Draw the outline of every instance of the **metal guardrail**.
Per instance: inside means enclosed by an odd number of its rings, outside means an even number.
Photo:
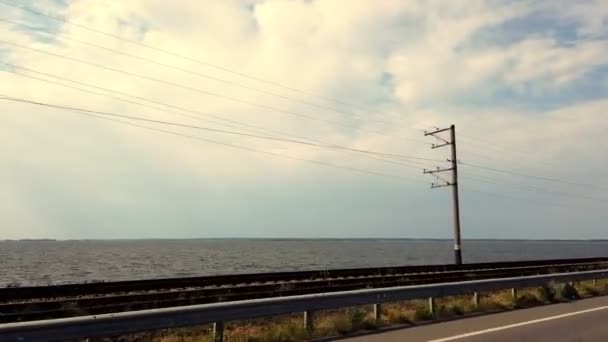
[[[111,336],[170,328],[216,323],[220,341],[223,328],[223,322],[304,312],[309,324],[311,315],[314,311],[373,304],[415,299],[431,299],[435,297],[469,294],[480,292],[542,286],[552,282],[559,283],[608,278],[608,269],[602,270],[508,278],[397,287],[283,297],[197,305],[109,314],[8,324],[0,325],[0,341],[63,341],[73,339]]]
[[[228,286],[173,290],[159,292],[129,293],[119,293],[107,295],[78,296],[77,292],[66,298],[47,298],[40,300],[12,301],[8,303],[0,303],[0,324],[90,315],[98,315],[110,313],[182,306],[275,297],[281,297],[320,293],[339,292],[366,289],[466,281],[472,280],[493,279],[558,273],[588,271],[608,268],[608,263],[604,262],[598,264],[543,266],[528,266],[515,268],[465,271],[460,270],[437,273],[426,273],[406,275],[389,275],[315,280],[262,284],[247,284]]]

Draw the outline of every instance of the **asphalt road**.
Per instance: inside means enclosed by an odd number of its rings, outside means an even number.
[[[565,303],[475,317],[447,322],[426,325],[348,339],[345,341],[354,342],[390,342],[417,341],[440,342],[456,341],[461,342],[479,342],[483,341],[502,342],[536,342],[540,341],[563,342],[601,342],[608,341],[608,296]]]

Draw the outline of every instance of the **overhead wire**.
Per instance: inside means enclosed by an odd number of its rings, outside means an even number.
[[[120,118],[146,122],[200,130],[211,132],[242,136],[260,139],[269,140],[326,148],[343,150],[380,156],[387,156],[401,158],[407,158],[411,157],[397,154],[392,154],[376,151],[351,148],[337,145],[326,145],[310,143],[302,141],[279,138],[224,130],[172,122],[119,114],[80,108],[34,101],[0,94],[0,99],[19,102],[65,110],[90,113],[93,114],[111,116]]]
[[[262,150],[245,146],[238,145],[200,137],[181,133],[138,124],[126,121],[101,116],[93,113],[81,112],[81,114],[96,118],[133,126],[142,128],[153,131],[161,132],[197,140],[213,144],[239,149],[251,152],[260,153],[277,157],[307,162],[323,166],[355,172],[370,175],[393,179],[403,181],[419,183],[417,180],[402,176],[403,175],[396,175],[341,165],[326,162],[317,160],[303,158],[269,151]],[[5,99],[11,99],[11,97],[5,97]]]
[[[468,135],[459,133],[459,138],[475,143],[487,150],[492,150],[498,152],[502,154],[507,153],[513,155],[511,156],[517,155],[517,160],[520,160],[522,158],[526,158],[526,162],[544,166],[545,167],[554,167],[558,164],[549,162],[543,160],[539,160],[539,155],[536,155],[529,152],[525,152],[517,150],[512,148],[508,148],[498,144],[491,142],[487,140],[474,137]],[[542,157],[542,153],[540,154]]]
[[[472,189],[464,187],[460,189],[465,193],[469,192],[470,193],[475,193],[483,195],[506,199],[516,201],[524,201],[539,204],[545,206],[552,206],[556,207],[572,209],[570,205],[563,203],[540,201],[524,197],[508,195],[500,193],[497,193],[481,190]]]
[[[77,58],[31,47],[16,43],[0,39],[0,44],[10,45],[21,49],[28,50],[47,55],[72,61],[113,72],[127,75],[133,77],[149,81],[172,86],[178,88],[187,90],[215,97],[234,102],[249,105],[255,107],[306,119],[316,121],[323,122],[334,125],[343,127],[361,129],[354,125],[334,120],[316,117],[311,115],[278,108],[250,101],[197,88],[178,83],[141,74]],[[388,136],[384,132],[371,129],[363,129],[372,133],[384,136]],[[428,143],[414,139],[402,137],[403,140],[411,141],[424,144]]]
[[[540,176],[513,171],[504,169],[495,168],[477,164],[466,163],[462,161],[458,164],[466,166],[485,170],[494,172],[499,173],[507,174],[520,177],[531,178],[551,182],[569,185],[585,187],[596,188],[599,186],[596,184],[592,184],[576,182],[555,178],[550,177]]]
[[[501,145],[482,139],[474,137],[470,135],[459,132],[458,137],[461,142],[459,144],[459,150],[460,154],[468,154],[479,157],[483,159],[492,160],[494,161],[507,160],[512,164],[518,164],[522,157],[527,158],[526,163],[533,163],[543,167],[554,167],[558,164],[551,163],[544,161],[539,161],[537,155],[533,155],[528,152],[524,152],[517,150],[510,151],[509,149]],[[471,149],[479,148],[478,146],[483,146],[483,150],[490,150],[501,153],[500,159],[493,156],[489,156],[475,151],[471,151]],[[517,159],[507,158],[504,155],[505,152],[513,155],[518,154]],[[438,127],[427,125],[429,128],[438,129]],[[464,140],[473,143],[471,144],[463,143],[462,140]],[[477,143],[477,146],[472,145]]]
[[[603,198],[578,194],[574,194],[565,192],[552,190],[537,186],[528,184],[523,184],[516,182],[509,182],[478,175],[471,175],[466,173],[458,175],[462,179],[489,184],[500,186],[514,187],[537,194],[548,196],[559,196],[572,199],[576,198],[599,202],[608,203],[608,198]]]
[[[131,40],[109,33],[94,29],[57,17],[40,12],[27,7],[13,4],[4,1],[0,1],[2,3],[9,6],[16,7],[29,12],[63,22],[70,25],[94,32],[112,37],[120,40],[125,41],[144,47],[172,55],[178,57],[217,68],[221,70],[270,84],[274,84],[295,91],[300,91],[300,90],[248,75],[232,70],[204,62],[166,50]],[[519,176],[533,178],[541,180],[560,182],[566,184],[584,186],[594,186],[592,185],[560,180],[553,178],[530,175],[506,170],[501,170],[494,168],[490,168],[479,165],[464,163],[462,164],[465,165],[481,168],[496,172],[501,172]],[[505,148],[493,143],[472,137],[460,134],[463,138],[471,140],[481,142],[503,149]],[[142,57],[123,53],[135,58]],[[120,51],[112,50],[115,52],[121,53]],[[96,46],[100,48],[106,48],[101,46]],[[79,41],[83,43],[87,42]]]
[[[204,65],[253,80],[276,86],[292,91],[312,96],[336,103],[361,108],[363,107],[338,100],[329,98],[299,89],[287,86],[277,82],[265,80],[261,78],[236,71],[227,68],[202,61],[170,51],[108,33],[69,21],[63,18],[56,17],[22,6],[11,4],[3,0],[0,0],[0,3],[15,7],[56,20],[58,20],[70,25],[108,36],[140,46]],[[136,124],[129,122],[102,117],[90,113],[88,115],[101,119],[113,121],[119,123],[179,136],[232,147],[292,159],[315,163],[315,164],[362,173],[385,177],[402,179],[400,176],[388,175],[371,171],[362,170],[323,162],[285,155],[267,151],[252,149],[245,147],[232,145],[170,131],[163,130],[151,127]],[[484,169],[488,171],[497,172],[524,177],[572,185],[590,187],[595,185],[565,181],[560,179],[538,176],[472,164],[464,163],[460,163],[463,165]],[[471,192],[498,197],[517,200],[531,200],[527,199],[464,188],[465,192]],[[464,139],[480,142],[493,146],[504,151],[513,151],[492,143],[490,144],[486,141],[459,134]],[[237,85],[245,89],[248,89],[279,97],[287,98],[289,97],[241,85]],[[295,101],[317,107],[316,104],[293,99]],[[337,110],[328,107],[318,106],[320,108],[335,111]],[[531,201],[540,204],[547,205],[547,202]],[[134,58],[146,58],[140,56],[130,55]],[[518,152],[517,153],[529,155],[530,154]],[[100,49],[105,47],[98,46]],[[221,80],[217,82],[225,82]],[[130,54],[122,53],[126,55]]]
[[[547,163],[539,162],[534,165],[519,158],[514,159],[506,157],[502,153],[500,156],[496,155],[490,155],[473,151],[467,148],[467,146],[460,142],[458,148],[459,159],[477,163],[479,160],[481,163],[490,162],[494,166],[500,165],[500,167],[507,166],[512,167],[516,170],[523,170],[526,172],[530,171],[551,174],[556,170],[556,166],[551,166]]]
[[[165,63],[149,58],[114,49],[98,44],[71,37],[69,35],[57,32],[53,32],[42,28],[29,25],[8,19],[0,18],[0,21],[10,23],[14,25],[21,26],[35,32],[42,33],[63,39],[92,47],[138,60],[143,61],[196,76],[214,81],[231,85],[237,87],[252,91],[269,95],[291,101],[297,102],[320,109],[328,110],[338,113],[358,116],[359,114],[352,112],[348,112],[330,107],[319,105],[318,104],[269,91],[252,87],[236,82],[219,78],[196,71]]]
[[[75,111],[87,115],[104,119],[108,119],[99,115],[109,115],[125,119],[130,119],[144,121],[154,123],[161,123],[184,127],[200,129],[232,134],[233,132],[229,132],[201,127],[188,125],[184,125],[177,123],[172,123],[131,116],[121,115],[99,111],[95,111],[79,108],[55,105],[26,100],[0,94],[0,99],[15,100],[13,101],[22,102],[60,109]],[[394,178],[395,175],[389,175],[382,173],[337,165],[329,163],[289,156],[261,150],[246,148],[248,150],[252,150],[264,153],[286,157],[292,159],[307,161],[322,165],[375,175],[388,176]],[[545,205],[562,206],[564,204],[542,202],[533,200],[526,198],[494,193],[490,192],[471,189],[467,189],[464,191],[473,192],[498,197],[515,200],[523,200],[536,203],[540,203]],[[158,131],[197,139],[198,137],[191,136],[182,134],[178,132],[167,131],[123,121],[119,120],[113,120],[121,123],[128,124],[144,128]],[[254,137],[275,140],[268,137],[252,136]],[[208,139],[199,139],[200,140],[217,143]],[[250,136],[251,135],[236,133],[240,135]],[[226,145],[235,147],[232,143]],[[594,200],[599,200],[595,198],[588,198]],[[237,146],[237,148],[242,148],[242,146]],[[397,176],[401,178],[405,177]]]
[[[109,92],[168,107],[184,111],[211,117],[239,125],[245,126],[246,128],[236,126],[181,113],[150,105],[121,98],[106,94],[95,92],[85,89],[20,73],[10,70],[5,71],[24,77],[31,78],[36,80],[61,86],[97,95],[111,98],[133,104],[150,108],[164,112],[171,113],[209,122],[219,125],[252,132],[267,132],[281,136],[291,137],[329,146],[333,145],[315,139],[260,127],[255,125],[248,124],[238,121],[225,119],[219,116],[203,112],[187,109],[183,107],[176,106],[122,92],[115,91],[110,89],[50,74],[36,71],[32,69],[10,64],[5,64],[11,67],[28,71],[85,86]],[[410,164],[427,166],[429,165],[420,161],[442,162],[441,160],[412,156],[407,156],[409,160],[402,160],[406,155],[401,155],[393,154],[394,156],[387,155],[386,158],[394,159],[398,157],[402,165]],[[387,160],[384,158],[370,158],[370,156],[362,156],[364,157],[392,164],[397,164],[392,160]]]
[[[226,72],[268,84],[278,86],[285,89],[313,96],[334,102],[348,105],[352,105],[345,102],[313,94],[303,90],[287,86],[277,82],[267,80],[207,62],[201,61],[197,59],[154,46],[137,41],[129,39],[110,33],[70,21],[66,19],[48,14],[23,5],[18,5],[4,0],[0,0],[0,3],[29,12],[36,15],[42,16],[85,30],[110,37],[152,50],[210,67]],[[468,135],[458,134],[462,138],[478,142],[498,148],[505,151],[513,151],[495,143],[473,137]],[[531,176],[535,178],[548,181],[559,181],[545,177]],[[510,174],[524,176],[523,174],[513,172],[509,172]],[[572,182],[561,182],[573,185],[582,185]],[[527,153],[516,151],[517,153],[530,155]],[[130,55],[136,58],[141,56]],[[586,183],[585,186],[593,186]],[[101,48],[106,47],[97,46]]]
[[[18,5],[4,0],[0,0],[0,3],[11,7],[20,9],[39,16],[43,16],[59,22],[91,32],[103,35],[151,50],[192,62],[218,70],[256,81],[278,87],[295,92],[322,99],[326,101],[337,103],[343,105],[367,110],[365,107],[337,99],[320,95],[315,93],[290,86],[274,81],[269,80],[256,76],[237,71],[220,65],[204,61],[168,50],[138,41],[126,38],[81,24],[57,16],[51,15],[23,5]]]

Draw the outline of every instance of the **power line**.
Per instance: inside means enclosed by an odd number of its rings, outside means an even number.
[[[514,167],[514,170],[527,172],[527,171],[547,173],[552,173],[559,166],[550,166],[550,163],[537,162],[537,165],[533,165],[527,164],[520,158],[515,159],[505,158],[504,153],[494,156],[482,153],[474,152],[466,148],[466,144],[461,150],[465,150],[460,154],[465,156],[461,159],[476,162],[481,161],[483,164],[485,160],[495,165],[500,165],[500,167],[506,165]],[[472,156],[472,158],[467,158],[467,156]]]
[[[608,203],[608,199],[596,197],[580,195],[581,194],[574,194],[563,192],[551,190],[545,188],[527,184],[521,184],[514,182],[507,182],[503,180],[494,179],[489,177],[482,176],[476,175],[470,176],[466,174],[460,176],[467,179],[477,182],[479,182],[501,186],[514,186],[526,191],[533,192],[538,194],[539,192],[545,195],[558,196],[569,198],[575,198],[584,199],[592,201],[599,202]]]
[[[514,152],[522,154],[528,155],[531,153],[519,151],[508,148],[490,141],[470,136],[471,135],[464,135],[460,134],[464,139],[484,144],[485,145],[489,145],[502,150],[507,151]]]
[[[334,120],[324,119],[309,115],[265,105],[233,97],[212,92],[178,83],[173,82],[148,76],[129,71],[108,66],[68,56],[34,48],[22,45],[17,43],[0,40],[0,43],[43,54],[76,62],[110,71],[127,75],[145,80],[163,84],[220,98],[227,100],[277,112],[294,116],[327,123],[352,129],[354,125],[341,122]],[[385,136],[387,135],[380,131],[368,129],[366,131]],[[403,138],[405,140],[426,144],[415,139]]]
[[[82,112],[81,114],[101,119],[142,128],[153,131],[161,132],[178,136],[199,140],[205,142],[223,146],[235,148],[252,152],[260,153],[288,159],[308,162],[323,166],[335,168],[354,172],[397,180],[411,182],[418,182],[418,181],[407,177],[362,169],[315,160],[297,157],[284,154],[247,147],[199,137],[147,126],[141,125],[135,123],[109,118],[86,112]]]
[[[264,129],[258,126],[248,124],[238,121],[223,118],[219,116],[199,111],[190,110],[185,108],[176,106],[117,91],[57,76],[10,64],[5,64],[10,67],[24,70],[38,74],[101,90],[144,101],[164,106],[170,108],[174,108],[185,112],[189,112],[205,116],[213,117],[218,120],[236,124],[233,125],[202,118],[201,117],[187,114],[138,102],[107,94],[95,92],[90,90],[38,77],[17,72],[13,70],[3,70],[21,77],[29,78],[43,82],[60,86],[96,95],[110,98],[136,105],[154,109],[162,112],[174,114],[189,118],[212,123],[221,126],[239,129],[244,131],[257,132],[269,132],[277,134],[277,132],[272,130]],[[298,138],[307,139],[297,136],[293,136]],[[243,127],[238,127],[234,125],[245,126]],[[287,135],[286,133],[281,135]]]
[[[484,148],[498,152],[502,154],[506,152],[513,155],[517,154],[519,159],[523,157],[527,158],[529,162],[535,163],[539,165],[543,165],[545,167],[554,167],[559,165],[555,163],[551,163],[544,161],[539,161],[538,156],[530,153],[512,149],[500,145],[487,140],[481,139],[466,135],[461,135],[464,139],[480,145],[484,145]]]
[[[319,98],[328,101],[348,106],[367,110],[365,107],[340,100],[323,96],[304,90],[285,85],[274,81],[267,80],[262,78],[237,71],[215,64],[203,61],[144,43],[126,38],[110,33],[73,22],[63,18],[44,13],[22,5],[18,5],[2,0],[0,0],[2,4],[19,9],[41,16],[92,32],[107,36],[152,50],[193,62],[209,67],[246,78],[275,86],[292,91]]]
[[[174,126],[208,131],[212,132],[249,137],[261,139],[299,144],[318,147],[343,150],[380,156],[386,156],[400,158],[409,158],[411,157],[397,154],[392,154],[375,151],[350,148],[336,145],[326,145],[310,143],[296,140],[285,139],[267,136],[263,136],[238,132],[215,129],[214,128],[198,126],[145,118],[106,112],[52,104],[12,97],[6,95],[0,94],[0,99],[48,107],[54,108],[100,115],[104,115],[140,121]]]
[[[80,63],[110,71],[123,74],[150,81],[164,84],[220,98],[257,107],[274,111],[306,118],[308,119],[342,125],[342,124],[334,121],[314,117],[307,115],[268,106],[220,94],[196,88],[173,82],[144,75],[92,62],[68,56],[34,48],[11,42],[0,40],[0,43],[14,46],[19,48],[28,50]]]
[[[508,174],[521,177],[530,178],[552,182],[571,185],[578,186],[596,188],[599,186],[596,184],[591,184],[574,182],[566,180],[562,180],[562,179],[539,176],[501,169],[489,167],[481,165],[471,164],[463,162],[460,162],[461,165],[477,168],[499,173]]]
[[[222,79],[195,71],[157,61],[153,59],[132,54],[93,43],[71,37],[69,35],[56,32],[52,32],[41,28],[28,25],[8,19],[0,19],[2,21],[25,27],[37,32],[41,32],[68,40],[114,53],[136,59],[141,60],[168,68],[176,70],[218,82],[224,83],[245,89],[297,102],[321,109],[328,110],[338,113],[356,116],[362,118],[360,114],[353,112],[348,112],[298,99],[288,96],[264,90],[244,85],[240,83]],[[398,123],[380,119],[376,117],[374,120],[389,125],[398,125]],[[426,144],[425,142],[415,139],[404,138],[406,140]]]
[[[31,30],[62,38],[63,39],[76,42],[85,45],[117,54],[143,61],[189,74],[195,75],[203,78],[257,92],[308,105],[316,108],[333,111],[337,113],[360,116],[356,113],[348,112],[306,101],[273,92],[252,87],[235,82],[219,78],[205,74],[196,71],[157,61],[153,59],[136,55],[110,48],[97,44],[77,39],[61,33],[55,32],[17,22],[9,19],[4,19],[0,18],[0,21],[8,22],[15,25],[22,26]],[[394,123],[384,122],[390,124]]]
[[[525,152],[511,149],[496,143],[486,140],[478,138],[468,135],[459,133],[459,137],[463,139],[471,142],[474,144],[483,145],[484,149],[490,150],[504,154],[505,152],[513,154],[518,154],[518,160],[522,157],[531,158],[535,158],[527,162],[532,162],[545,167],[553,167],[557,166],[557,164],[540,161],[537,160],[538,156],[530,154],[529,152]],[[494,160],[495,161],[499,159],[486,155],[470,151],[468,148],[476,148],[472,145],[464,145],[465,149],[465,154],[475,155],[484,159]],[[431,126],[427,126],[430,128],[435,128],[437,127]],[[508,161],[512,164],[512,159]],[[501,160],[503,157],[501,154]]]
[[[517,201],[524,201],[543,205],[548,206],[552,206],[564,208],[573,209],[569,205],[561,203],[552,202],[540,201],[535,200],[524,197],[507,195],[501,193],[497,193],[479,190],[471,189],[464,187],[463,189],[465,193],[469,192],[474,193],[500,198]]]
[[[199,120],[206,121],[219,125],[252,132],[268,132],[282,136],[293,137],[326,145],[331,145],[318,140],[301,136],[264,128],[257,126],[223,118],[216,115],[206,113],[164,103],[133,95],[73,80],[58,76],[40,72],[24,67],[7,64],[8,66],[47,76],[109,92],[168,107],[184,111],[211,117],[251,128],[234,127],[235,126],[181,113],[117,97],[111,95],[94,92],[89,90],[24,74],[9,70],[5,71],[21,76],[56,85],[97,95],[111,98],[133,104],[158,110],[163,112],[175,114]],[[399,159],[400,163],[390,160],[385,159],[387,158],[394,159],[398,157],[373,158],[371,155],[362,155],[358,154],[358,156],[387,163],[413,167],[404,163],[418,165],[418,169],[422,166],[429,166],[416,160],[424,161],[443,162],[440,160],[412,156],[410,160],[405,160]]]
[[[128,39],[120,36],[99,30],[80,24],[72,22],[63,18],[44,13],[28,7],[11,3],[3,0],[0,0],[2,4],[13,7],[38,15],[62,22],[69,25],[100,34],[143,47],[187,60],[203,65],[261,82],[278,86],[293,91],[313,96],[337,103],[348,105],[352,105],[342,101],[321,96],[299,89],[291,87],[272,81],[267,80],[240,72],[214,64],[202,61],[167,50],[133,40]],[[463,138],[493,146],[502,150],[509,151],[506,147],[488,141],[465,135],[459,134]],[[543,177],[532,177],[537,179],[550,180]],[[530,155],[529,153],[514,151],[521,154]],[[591,186],[589,183],[584,186]],[[572,185],[582,185],[576,184],[572,183]],[[130,55],[137,58],[138,56]],[[357,105],[353,105],[358,107],[363,108]],[[97,46],[101,48],[106,47]]]
[[[11,68],[25,70],[25,71],[53,78],[88,87],[139,100],[186,112],[204,116],[250,128],[251,131],[260,131],[300,138],[307,140],[311,139],[283,132],[273,130],[235,120],[227,119],[217,115],[204,112],[197,110],[188,109],[180,106],[169,104],[135,95],[103,87],[96,85],[75,80],[21,66],[6,63],[6,65]],[[152,108],[162,111],[188,117],[193,119],[211,122],[228,127],[234,127],[223,123],[219,123],[199,117],[171,111],[148,105],[105,94],[98,93],[88,90],[52,81],[21,73],[16,72],[12,70],[3,70],[20,76],[30,78],[49,83],[93,94]],[[244,130],[244,128],[238,128]]]

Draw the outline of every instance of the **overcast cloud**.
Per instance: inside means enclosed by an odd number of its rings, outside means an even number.
[[[10,1],[104,32],[175,53],[168,54],[1,4],[0,33],[0,94],[42,102],[242,132],[242,128],[217,125],[222,118],[335,145],[442,160],[448,158],[448,149],[430,149],[431,138],[423,136],[423,130],[456,124],[461,162],[576,183],[522,177],[461,165],[462,224],[464,238],[608,238],[606,229],[608,146],[604,139],[608,123],[608,1],[542,1],[480,0],[428,1],[356,0],[268,1],[132,0]],[[422,169],[444,163],[396,165],[349,152],[146,123],[142,125],[296,158],[292,159],[167,134],[56,109],[0,100],[0,238],[378,237],[451,238],[450,188],[428,189],[433,178],[422,174]],[[21,76],[16,73],[57,81],[36,71],[138,96],[168,105],[170,113]],[[89,42],[197,73],[187,73],[77,42]],[[40,50],[149,77],[140,78],[47,54]],[[397,179],[324,166],[297,158],[402,177]],[[213,65],[306,91],[298,92],[221,70]],[[258,106],[214,96],[209,92],[248,102]],[[248,87],[240,87],[210,79],[217,78]],[[90,91],[121,97],[89,86]]]

